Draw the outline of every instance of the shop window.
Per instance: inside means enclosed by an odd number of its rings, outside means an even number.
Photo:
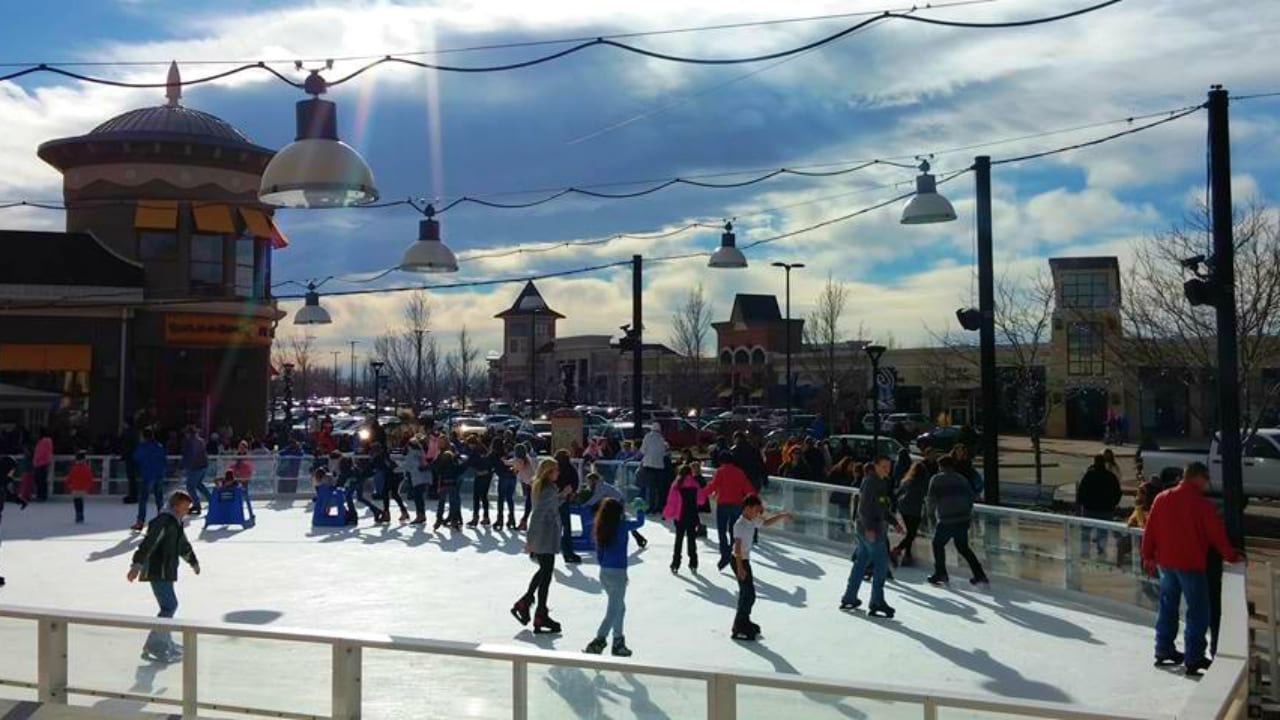
[[[1103,375],[1105,371],[1102,332],[1100,323],[1072,323],[1068,328],[1067,361],[1069,375],[1088,375],[1092,376]]]
[[[138,239],[138,257],[143,261],[173,261],[178,259],[178,238],[176,234],[171,232],[159,232],[150,231],[140,233]]]
[[[193,295],[221,295],[224,291],[224,241],[222,235],[193,234],[191,238],[190,269],[191,291]]]
[[[234,280],[235,296],[240,297],[256,297],[255,290],[255,240],[251,237],[240,237],[235,240],[235,275]]]

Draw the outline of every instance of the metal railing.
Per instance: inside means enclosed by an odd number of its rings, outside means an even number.
[[[0,684],[35,689],[40,703],[66,705],[71,695],[124,699],[154,704],[181,706],[183,718],[196,718],[200,710],[302,718],[325,717],[293,712],[201,701],[200,645],[202,638],[222,637],[328,646],[331,659],[330,717],[336,720],[356,720],[361,714],[365,651],[381,650],[469,659],[507,664],[511,677],[510,697],[513,720],[529,720],[530,715],[529,666],[554,666],[630,674],[642,678],[677,679],[702,683],[706,720],[735,720],[741,716],[738,709],[739,691],[766,689],[802,694],[815,694],[850,700],[894,703],[896,710],[918,709],[921,720],[937,720],[940,711],[955,710],[996,713],[1006,718],[1048,718],[1056,720],[1150,720],[1161,716],[1128,714],[1030,701],[1014,701],[884,685],[865,684],[776,673],[757,673],[674,665],[655,665],[624,659],[492,645],[397,637],[366,633],[324,633],[278,628],[0,606],[0,618],[33,622],[37,632],[36,679],[34,683],[0,679]],[[160,697],[134,692],[114,692],[69,683],[70,629],[86,627],[168,631],[182,636],[184,646],[180,697]]]

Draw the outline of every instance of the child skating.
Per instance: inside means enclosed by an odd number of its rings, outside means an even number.
[[[192,497],[184,490],[177,490],[170,496],[167,508],[149,522],[144,538],[133,556],[126,580],[133,582],[139,579],[150,584],[159,607],[158,618],[173,618],[179,604],[175,592],[179,559],[186,561],[196,575],[200,574],[199,562],[184,532],[182,521],[192,507]],[[172,663],[182,659],[182,648],[174,643],[168,631],[152,630],[146,640],[142,654],[142,659],[154,662]]]
[[[751,614],[756,598],[754,578],[749,558],[754,539],[758,529],[792,517],[791,512],[782,512],[770,515],[765,514],[762,502],[758,496],[752,494],[743,499],[741,515],[733,526],[733,564],[739,587],[739,597],[731,637],[736,640],[755,641],[761,633],[760,627],[751,621]]]
[[[69,470],[65,480],[65,488],[72,496],[75,515],[75,524],[84,524],[84,499],[87,493],[93,489],[93,476],[84,451],[77,451],[76,459]]]
[[[627,586],[628,542],[629,533],[634,533],[644,522],[644,511],[638,509],[635,520],[625,520],[622,503],[617,498],[607,497],[599,503],[594,520],[594,531],[597,559],[600,566],[600,582],[606,593],[608,600],[606,612],[594,640],[583,651],[590,654],[601,654],[606,646],[610,632],[613,638],[612,655],[627,658],[633,654],[626,644],[623,624],[625,613],[625,598]]]
[[[560,470],[556,460],[545,459],[539,464],[532,483],[533,507],[526,539],[526,550],[537,564],[538,569],[530,580],[527,591],[511,608],[511,613],[523,626],[530,622],[530,609],[536,599],[536,613],[533,617],[533,629],[535,633],[560,633],[561,625],[550,617],[547,602],[550,584],[553,577],[555,557],[560,544],[561,530],[560,506],[571,496],[572,486],[561,489],[557,485]]]
[[[681,467],[678,479],[670,487],[664,510],[665,519],[673,521],[675,525],[676,536],[670,568],[673,574],[680,570],[682,545],[687,544],[688,564],[691,571],[696,575],[698,570],[698,562],[696,530],[699,524],[698,495],[702,487],[697,478],[698,472],[698,463],[688,463]]]

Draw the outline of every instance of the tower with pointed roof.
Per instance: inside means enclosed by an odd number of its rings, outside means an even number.
[[[546,373],[554,370],[550,352],[554,348],[557,321],[565,318],[549,306],[533,282],[531,281],[524,286],[511,307],[495,316],[504,323],[501,382],[507,396],[521,400],[540,395],[542,386],[556,381]]]

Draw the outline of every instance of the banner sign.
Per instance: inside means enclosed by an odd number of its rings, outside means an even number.
[[[218,346],[245,345],[266,347],[271,345],[273,334],[270,319],[221,315],[181,314],[167,314],[164,318],[164,335],[166,343],[177,345]]]

